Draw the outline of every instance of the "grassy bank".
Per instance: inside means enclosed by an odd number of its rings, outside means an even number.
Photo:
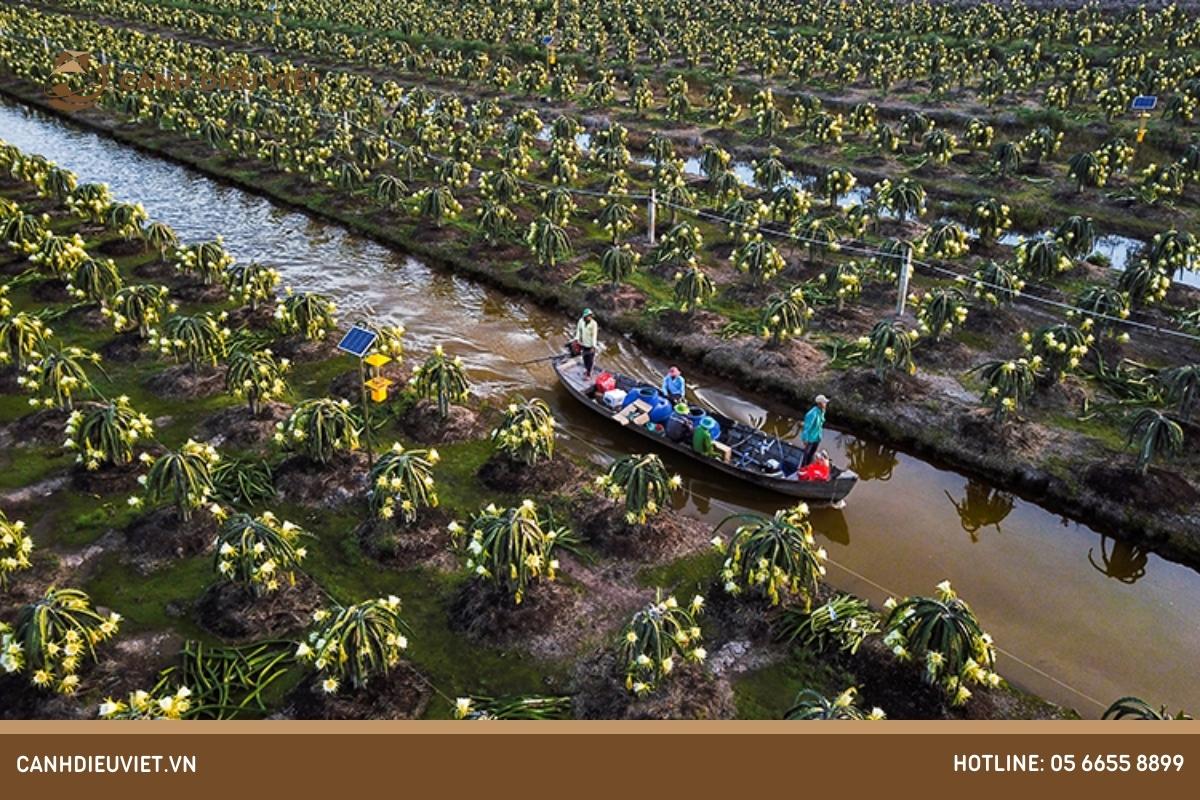
[[[836,426],[910,450],[936,463],[970,473],[1124,539],[1146,545],[1171,558],[1196,564],[1200,557],[1195,510],[1134,507],[1123,497],[1103,494],[1082,480],[1088,466],[1112,456],[1107,447],[1115,440],[1110,427],[1075,423],[1064,449],[1028,454],[1001,447],[985,448],[957,434],[971,406],[960,398],[925,389],[919,399],[899,396],[881,404],[877,387],[850,384],[841,392],[830,417]],[[127,143],[186,164],[251,191],[335,221],[374,238],[501,289],[533,298],[544,305],[572,313],[595,299],[595,290],[534,279],[521,261],[498,259],[448,227],[438,237],[406,220],[368,209],[358,198],[346,198],[315,188],[300,190],[295,179],[253,164],[215,155],[197,143],[146,126],[121,123],[101,112],[86,112],[71,119]],[[627,333],[652,350],[736,382],[745,389],[792,408],[803,408],[813,394],[844,385],[849,373],[828,369],[809,371],[756,366],[745,346],[666,324],[665,316],[643,308],[624,311],[600,308],[605,331]],[[44,107],[35,88],[10,82],[4,91],[26,102]],[[638,285],[651,294],[658,289],[650,282]]]
[[[126,287],[156,280],[177,302],[170,315],[216,316],[236,330],[227,335],[296,359],[295,375],[262,410],[249,409],[226,380],[227,363],[179,363],[99,312],[110,301],[74,297],[62,277],[11,246],[0,255],[0,273],[6,277],[5,314],[35,315],[53,325],[47,348],[86,348],[105,355],[73,400],[85,416],[125,402],[152,420],[153,430],[131,440],[127,464],[108,454],[91,467],[73,458],[66,403],[46,403],[32,412],[6,367],[0,433],[12,461],[33,466],[5,475],[4,520],[26,519],[35,546],[32,566],[19,569],[0,596],[0,620],[8,624],[53,588],[82,588],[98,609],[123,615],[118,636],[96,642],[97,663],[84,666],[80,685],[59,696],[30,688],[24,676],[0,676],[4,717],[92,717],[102,698],[176,685],[181,652],[246,652],[256,647],[280,648],[285,667],[273,682],[256,686],[264,704],[246,715],[438,717],[450,715],[456,697],[568,696],[581,716],[777,716],[800,687],[834,695],[857,683],[866,702],[890,705],[902,716],[1015,718],[1071,715],[998,681],[957,705],[923,681],[920,668],[879,647],[852,660],[817,647],[786,646],[775,635],[776,612],[758,597],[728,598],[717,585],[720,560],[709,551],[709,527],[667,508],[643,524],[628,522],[620,503],[596,495],[589,468],[558,455],[532,466],[506,465],[488,434],[498,417],[497,398],[461,398],[442,419],[416,385],[401,389],[372,416],[379,457],[390,442],[427,455],[440,502],[424,505],[411,523],[392,521],[369,506],[368,460],[354,444],[338,443],[324,459],[302,442],[275,433],[274,419],[290,420],[304,401],[355,394],[357,369],[333,348],[336,330],[313,333],[281,326],[270,310],[229,295],[223,283],[205,280],[174,247],[158,252],[147,242],[76,215],[39,182],[0,177],[0,197],[56,236],[77,236],[91,259],[112,259],[113,272]],[[312,669],[290,657],[316,608],[346,606],[390,594],[400,598],[410,648],[396,670],[340,702],[311,694]],[[449,520],[468,520],[489,502],[512,507],[526,499],[570,522],[583,541],[563,553],[561,580],[533,584],[523,605],[489,591],[491,583],[461,563],[470,553],[449,535]],[[644,700],[632,697],[607,667],[622,625],[661,588],[686,598],[700,592],[715,597],[701,623],[719,668],[682,667],[667,691]],[[218,567],[225,555],[213,536],[232,512],[261,513],[268,509],[309,533],[307,556],[278,588],[251,599],[232,594]],[[266,464],[270,491],[219,496],[221,508],[156,497],[139,478],[141,456],[162,460],[193,437],[219,449],[223,461]]]

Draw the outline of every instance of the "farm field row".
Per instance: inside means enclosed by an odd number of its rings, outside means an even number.
[[[954,223],[922,224],[926,195],[919,182],[907,178],[875,187],[888,205],[874,216],[830,203],[826,210],[771,157],[756,164],[765,189],[734,197],[725,206],[693,208],[670,201],[669,173],[679,175],[670,140],[659,140],[648,169],[632,161],[625,128],[614,123],[579,148],[579,124],[562,115],[546,130],[530,108],[509,119],[487,100],[473,105],[340,73],[310,97],[198,92],[186,109],[136,93],[105,95],[114,110],[134,108],[166,138],[187,132],[229,165],[225,172],[259,173],[309,206],[451,260],[461,260],[536,295],[598,306],[612,327],[637,331],[665,348],[798,402],[835,384],[848,400],[835,413],[895,440],[912,442],[1084,512],[1181,558],[1189,549],[1186,519],[1193,491],[1169,476],[1108,464],[1138,417],[1136,406],[1183,398],[1178,420],[1143,415],[1139,431],[1154,423],[1152,449],[1174,447],[1188,416],[1185,378],[1195,354],[1187,338],[1138,335],[1128,343],[1122,316],[1169,326],[1161,302],[1185,324],[1193,293],[1164,279],[1165,271],[1186,272],[1194,239],[1182,231],[1160,237],[1155,258],[1127,268],[1116,287],[1107,272],[1083,259],[1096,235],[1089,219],[1071,217],[1056,237],[1026,242],[1008,263],[987,258],[988,247]],[[120,63],[137,63],[153,51],[179,71],[250,65],[244,55],[61,18],[87,38],[112,37],[111,56]],[[889,320],[897,272],[911,253],[956,253],[964,262],[937,261],[914,282],[915,322]],[[637,197],[654,187],[667,225],[654,247],[634,233],[644,222]],[[880,398],[939,397],[940,408],[872,415]],[[929,439],[935,430],[963,430],[986,443],[984,450]],[[995,422],[979,426],[963,405],[967,392],[981,392]],[[1145,509],[1122,508],[1129,479],[1142,485]],[[1063,301],[1080,307],[1074,320],[1059,321]],[[34,49],[26,52],[30,74],[43,74]],[[847,240],[839,229],[854,220],[862,235]],[[31,35],[46,24],[34,15],[23,19]],[[873,365],[873,377],[864,382],[854,363]],[[1140,304],[1126,291],[1133,283],[1143,292]],[[919,365],[930,380],[905,376]],[[992,200],[990,213],[1003,216],[1003,204]],[[1035,295],[1043,302],[1028,308],[1022,301]],[[578,284],[572,295],[563,295],[562,284]],[[1021,379],[997,383],[1016,369]],[[211,119],[195,111],[211,106]]]
[[[53,0],[0,7],[0,716],[415,718],[1161,718],[1168,711],[1126,694],[1190,704],[1195,692],[1173,672],[1157,675],[1121,654],[1109,626],[1130,629],[1128,646],[1160,664],[1191,651],[1177,631],[1200,599],[1200,20],[1191,10],[820,0],[809,4],[674,1]],[[858,473],[862,506],[811,510],[720,486],[703,466],[645,453],[639,438],[601,431],[586,409],[564,408],[540,350],[559,349],[565,321],[594,308],[604,345],[603,364],[641,377],[681,364],[697,401],[790,439],[814,396],[833,395],[831,451]],[[141,179],[74,152],[54,121],[8,101],[56,114],[111,139],[94,151],[142,166]],[[378,402],[368,404],[361,374],[333,345],[351,320],[369,326]],[[1010,572],[1027,570],[1044,606],[1057,609],[1061,634]],[[162,156],[228,183],[164,177]],[[302,238],[269,229],[277,219],[313,226]],[[192,180],[200,225],[179,213]]]
[[[757,559],[705,555],[713,530],[665,507],[678,485],[654,456],[633,456],[611,464],[605,486],[553,448],[553,425],[541,400],[495,405],[468,399],[461,365],[436,348],[368,434],[354,408],[338,395],[354,394],[354,370],[331,349],[336,326],[330,301],[311,293],[274,292],[277,275],[256,266],[230,263],[218,241],[185,245],[163,224],[72,174],[6,145],[5,232],[45,247],[8,247],[4,351],[21,367],[6,392],[5,428],[21,452],[21,470],[7,472],[8,502],[38,521],[29,527],[5,515],[5,534],[18,542],[3,596],[6,713],[25,716],[203,716],[279,713],[305,717],[460,715],[544,716],[731,716],[739,708],[728,679],[701,668],[709,653],[748,635],[772,659],[791,658],[779,632],[809,642],[786,670],[790,680],[811,683],[788,714],[858,713],[859,704],[828,706],[858,666],[904,715],[1028,716],[1061,713],[992,679],[990,641],[977,630],[962,659],[926,687],[920,669],[890,655],[912,634],[890,632],[884,644],[876,610],[820,587],[825,552],[813,541],[805,509],[749,518],[719,531],[747,554],[785,536],[793,563],[760,585]],[[653,582],[709,569],[724,592],[654,601]],[[405,378],[403,331],[383,327],[378,351],[394,358],[385,374]],[[808,610],[833,601],[845,653],[811,647],[834,634]],[[971,626],[974,618],[945,585],[926,602],[951,604]],[[776,593],[804,601],[764,618]],[[362,451],[369,440],[398,442],[379,451],[372,467]],[[886,696],[863,693],[863,715]],[[534,656],[519,665],[503,654],[515,650]],[[741,699],[744,710],[763,712],[756,697]],[[512,545],[520,560],[497,561]],[[649,598],[659,610],[636,612]]]
[[[1010,55],[1018,63],[1004,72],[1023,76],[985,105],[960,76],[958,91],[921,93],[932,84],[922,60],[945,65],[936,44],[905,59],[903,94],[870,85],[870,70],[851,65],[851,85],[824,85],[811,62],[796,60],[800,72],[787,81],[788,68],[776,80],[745,69],[725,74],[701,66],[691,70],[634,62],[616,71],[555,64],[548,70],[541,55],[510,46],[492,62],[480,42],[438,48],[370,28],[312,36],[313,20],[281,15],[279,25],[222,7],[129,0],[108,3],[74,0],[61,8],[161,36],[191,38],[254,55],[270,53],[425,89],[445,89],[512,107],[546,108],[600,122],[616,121],[627,127],[640,147],[655,133],[700,155],[705,145],[723,147],[748,163],[779,147],[785,164],[815,181],[834,167],[852,171],[862,183],[854,199],[865,206],[867,182],[913,176],[965,225],[981,196],[1002,194],[1014,209],[1013,224],[1027,235],[1053,228],[1063,217],[1084,213],[1112,233],[1131,233],[1148,241],[1169,227],[1195,228],[1195,179],[1200,151],[1194,136],[1194,109],[1198,83],[1183,54],[1188,38],[1155,47],[1149,43],[1117,60],[1103,47],[1051,39],[1032,51]],[[1067,107],[1041,107],[1015,87],[1027,83],[1039,86],[1083,63],[1089,64]],[[1137,141],[1138,116],[1128,111],[1130,99],[1142,92],[1164,95],[1145,141]],[[1090,151],[1099,167],[1091,177],[1069,165]],[[956,68],[975,78],[989,67],[977,58]],[[1106,191],[1073,192],[1090,182]],[[1126,24],[1146,26],[1146,21],[1133,14]],[[1106,83],[1121,89],[1100,91]]]

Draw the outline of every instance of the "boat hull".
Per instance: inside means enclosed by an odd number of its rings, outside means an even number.
[[[858,477],[851,469],[836,470],[837,474],[828,481],[803,481],[778,478],[735,466],[719,460],[699,455],[688,445],[649,431],[639,425],[622,426],[614,417],[616,412],[593,399],[588,393],[589,384],[583,379],[582,369],[576,358],[564,357],[554,362],[554,368],[559,381],[570,394],[595,413],[610,420],[613,425],[623,427],[653,442],[658,446],[681,454],[708,467],[757,486],[812,503],[823,504],[837,504],[844,500],[857,483]]]

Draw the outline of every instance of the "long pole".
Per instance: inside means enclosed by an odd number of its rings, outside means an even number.
[[[370,419],[370,407],[366,381],[364,361],[361,357],[359,360],[359,370],[360,384],[364,414],[364,432],[367,448],[367,453],[369,469],[373,469],[373,438]]]
[[[563,358],[564,354],[560,353],[545,357],[522,362],[516,365],[518,366],[525,366]]]

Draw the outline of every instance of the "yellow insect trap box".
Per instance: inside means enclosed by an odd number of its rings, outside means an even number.
[[[365,386],[370,390],[370,395],[373,402],[381,403],[387,400],[389,387],[395,382],[385,377],[375,377],[365,382]]]

